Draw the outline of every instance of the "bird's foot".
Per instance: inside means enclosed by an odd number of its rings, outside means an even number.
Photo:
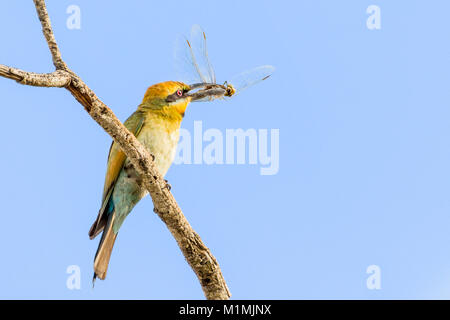
[[[168,180],[164,179],[164,180],[166,183],[165,187],[169,190],[167,191],[171,191],[171,187],[172,188],[170,184],[169,185]]]

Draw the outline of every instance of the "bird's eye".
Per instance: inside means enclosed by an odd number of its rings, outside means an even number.
[[[176,91],[176,94],[180,97],[182,97],[183,94],[182,89],[181,91],[180,89]]]

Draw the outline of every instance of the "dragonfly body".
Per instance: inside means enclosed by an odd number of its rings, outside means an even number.
[[[212,95],[200,101],[206,101],[221,98],[228,98],[257,83],[268,79],[275,69],[273,66],[267,65],[257,67],[241,73],[231,78],[230,81],[225,81],[223,85],[216,83],[216,77],[214,69],[209,59],[207,48],[205,32],[198,25],[194,25],[191,30],[190,40],[183,36],[178,38],[176,43],[175,50],[176,68],[179,76],[189,82],[194,82],[213,85],[220,87],[226,91],[217,96]]]

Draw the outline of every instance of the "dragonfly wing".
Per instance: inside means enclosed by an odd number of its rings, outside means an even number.
[[[193,25],[191,29],[191,36],[190,40],[192,55],[195,56],[197,64],[199,71],[203,76],[205,83],[215,83],[216,79],[214,70],[209,60],[205,33],[199,25]]]
[[[233,86],[236,91],[235,94],[239,93],[243,90],[255,84],[265,80],[270,77],[275,70],[274,66],[268,65],[263,65],[265,66],[260,66],[250,70],[241,73],[235,76],[229,81],[226,81]]]
[[[200,26],[194,25],[191,30],[190,40],[183,36],[177,37],[175,44],[175,50],[174,54],[175,62],[175,68],[178,76],[184,81],[188,83],[216,83],[214,70],[209,60],[206,42],[206,36]]]
[[[180,81],[187,83],[201,83],[205,81],[205,77],[199,70],[197,62],[192,50],[191,49],[190,43],[187,38],[181,35],[176,38],[174,49],[174,54],[175,70]]]

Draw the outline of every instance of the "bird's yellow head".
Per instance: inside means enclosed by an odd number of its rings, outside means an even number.
[[[201,83],[190,85],[181,82],[171,81],[167,81],[150,86],[147,90],[141,103],[140,108],[153,111],[166,117],[179,119],[183,118],[187,107],[190,102],[197,101],[213,100],[226,94],[226,90],[221,85]]]
[[[174,113],[183,117],[188,104],[191,102],[192,97],[186,94],[190,91],[190,86],[181,82],[167,81],[150,86],[147,90],[141,104],[154,110],[158,110],[162,112]]]

